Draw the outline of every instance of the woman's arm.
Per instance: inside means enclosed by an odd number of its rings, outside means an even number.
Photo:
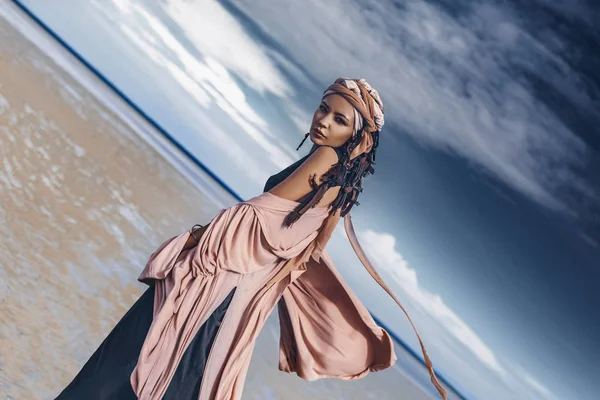
[[[284,180],[270,190],[269,192],[279,197],[291,200],[296,201],[311,192],[312,188],[310,184],[311,178],[314,174],[316,184],[321,182],[321,176],[327,172],[330,168],[338,162],[338,157],[336,151],[332,148],[328,146],[319,146],[299,167]],[[330,188],[327,192],[326,192],[318,206],[322,204],[328,204],[335,199],[340,187]]]
[[[198,243],[196,240],[197,238],[198,242],[210,224],[210,222],[200,228],[193,231],[193,235],[194,236],[190,235],[185,244],[182,250],[187,250],[196,246]],[[196,239],[193,239],[195,235]]]
[[[334,149],[328,146],[319,146],[306,161],[284,180],[269,191],[278,196],[294,201],[311,192],[310,179],[315,174],[315,181],[320,184],[320,177],[338,162],[338,156]],[[198,242],[210,224],[210,222],[202,227],[193,231],[193,236],[190,235],[185,244],[182,251],[190,249],[196,246]],[[330,188],[321,201],[327,204],[335,199],[340,188]]]

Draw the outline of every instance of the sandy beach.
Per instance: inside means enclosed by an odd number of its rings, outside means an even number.
[[[208,221],[221,208],[236,201],[197,168],[193,169],[165,143],[156,132],[74,58],[25,17],[12,18],[20,12],[13,6],[3,2],[0,17],[0,186],[2,195],[0,205],[0,264],[0,396],[4,399],[51,399],[69,382],[115,324],[146,287],[135,280],[148,257],[160,243],[194,224]],[[353,382],[325,380],[310,383],[277,370],[279,332],[275,312],[259,337],[245,387],[244,399],[432,399],[396,367]],[[398,347],[399,358],[408,356]]]

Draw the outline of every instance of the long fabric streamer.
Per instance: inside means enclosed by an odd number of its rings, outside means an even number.
[[[399,306],[405,314],[411,324],[420,344],[427,368],[428,368],[432,382],[444,400],[447,400],[447,394],[446,392],[439,382],[435,374],[432,363],[427,353],[423,343],[411,318],[403,306],[386,284],[377,272],[366,256],[356,236],[352,222],[350,212],[344,218],[344,227],[349,240],[354,250],[361,262],[372,277],[394,300]]]

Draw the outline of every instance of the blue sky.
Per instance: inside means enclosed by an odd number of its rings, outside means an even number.
[[[581,0],[568,8],[546,0],[528,3],[480,1],[465,2],[315,1],[276,2],[264,0],[232,2],[91,0],[84,2],[28,0],[23,2],[245,199],[259,194],[267,178],[308,152],[308,143],[299,153],[294,150],[305,132],[323,89],[338,76],[364,77],[380,92],[386,108],[386,122],[377,156],[376,173],[365,180],[361,204],[351,212],[361,242],[371,260],[408,309],[437,368],[473,397],[489,399],[589,399],[600,388],[594,380],[600,350],[595,339],[600,329],[598,283],[600,279],[600,149],[598,108],[600,36],[592,27],[600,13]],[[341,228],[327,246],[342,273],[370,310],[417,350],[417,340],[402,312],[366,274],[348,244]]]

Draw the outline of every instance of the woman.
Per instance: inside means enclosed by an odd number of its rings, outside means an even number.
[[[330,377],[349,380],[361,378],[371,371],[378,371],[393,365],[397,359],[388,333],[376,324],[366,309],[344,282],[324,248],[339,219],[343,216],[346,231],[356,253],[369,272],[406,312],[366,258],[354,234],[349,212],[362,189],[362,178],[374,170],[375,153],[384,121],[382,103],[378,94],[366,81],[340,78],[327,88],[313,118],[310,131],[300,145],[310,136],[314,145],[308,155],[268,179],[263,194],[219,212],[208,225],[188,231],[163,243],[151,257],[138,279],[150,286],[112,331],[69,386],[57,399],[170,399],[229,400],[240,399],[255,340],[270,312],[278,305],[281,330],[279,369],[309,380]],[[445,400],[447,394],[438,382],[422,342],[417,333],[433,384]]]

